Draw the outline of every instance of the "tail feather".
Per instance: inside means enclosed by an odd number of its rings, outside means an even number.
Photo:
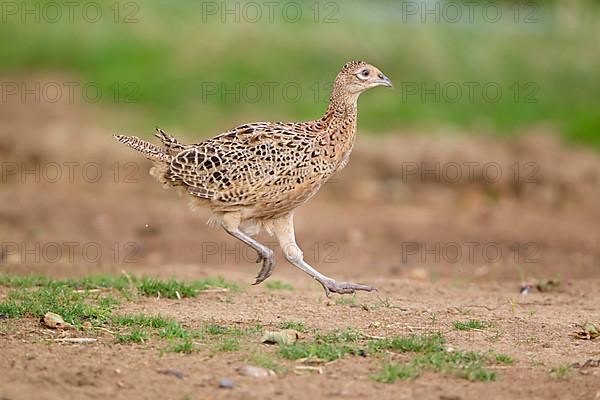
[[[165,162],[171,162],[173,157],[168,153],[166,149],[157,146],[151,143],[141,139],[135,136],[114,135],[115,139],[128,146],[144,154],[145,157],[149,159],[154,161]]]
[[[174,137],[170,135],[163,130],[157,127],[155,137],[161,140],[164,146],[171,152],[176,153],[181,151],[185,149],[184,145],[181,143]]]

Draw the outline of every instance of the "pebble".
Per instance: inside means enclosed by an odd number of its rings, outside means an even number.
[[[241,375],[254,377],[258,378],[262,378],[274,375],[276,374],[273,371],[263,368],[251,365],[245,365],[241,367],[240,367],[238,371]]]
[[[235,386],[235,384],[233,380],[226,378],[219,380],[219,386],[220,388],[229,389],[233,389]]]
[[[182,379],[186,376],[185,375],[183,372],[176,370],[172,369],[168,369],[166,370],[162,370],[158,371],[158,373],[169,376],[173,376],[177,378],[178,379]]]

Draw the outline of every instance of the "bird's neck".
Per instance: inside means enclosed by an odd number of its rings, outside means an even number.
[[[340,129],[344,130],[349,129],[353,135],[356,127],[357,115],[357,102],[359,94],[350,95],[344,92],[340,84],[336,81],[334,85],[327,110],[321,120],[327,126],[329,131],[334,131]]]
[[[354,144],[357,124],[357,101],[358,95],[349,97],[341,95],[334,88],[327,111],[321,119],[317,121],[317,125],[321,126],[319,136],[319,145],[324,148],[332,159],[336,160],[337,170],[345,166]]]

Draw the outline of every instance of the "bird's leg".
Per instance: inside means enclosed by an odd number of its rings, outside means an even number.
[[[295,266],[319,282],[323,286],[326,296],[329,296],[331,292],[343,294],[350,294],[356,291],[372,291],[377,290],[369,286],[345,282],[338,282],[322,274],[303,260],[303,252],[296,243],[293,222],[293,212],[283,217],[273,221],[273,231],[277,238],[287,260]]]
[[[223,218],[222,226],[226,232],[256,250],[258,254],[257,262],[262,262],[262,266],[252,285],[258,285],[272,275],[275,265],[275,260],[273,251],[266,246],[253,239],[248,235],[242,232],[239,228],[239,218],[233,217],[229,219],[227,216]]]

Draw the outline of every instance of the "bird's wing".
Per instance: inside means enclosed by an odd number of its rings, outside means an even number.
[[[266,195],[265,189],[280,185],[284,191],[287,185],[300,184],[303,177],[303,172],[308,168],[316,137],[304,123],[256,123],[243,125],[216,137],[194,145],[190,145],[175,156],[164,178],[176,184],[187,186],[189,193],[198,197],[243,205],[253,203],[260,199],[261,195]]]

